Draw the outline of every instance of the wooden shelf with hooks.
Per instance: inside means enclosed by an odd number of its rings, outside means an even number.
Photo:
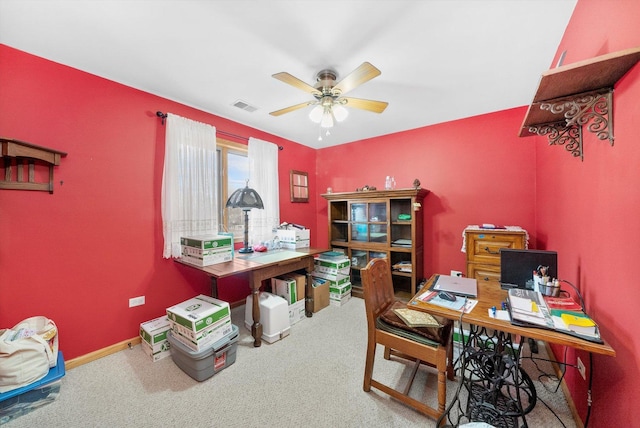
[[[0,156],[3,160],[0,164],[0,169],[3,173],[0,177],[0,189],[25,190],[46,191],[53,193],[54,166],[59,165],[61,158],[66,156],[67,153],[52,149],[35,145],[18,140],[5,138],[0,137]],[[36,172],[36,167],[43,167],[48,168],[48,181],[36,181],[38,175]]]

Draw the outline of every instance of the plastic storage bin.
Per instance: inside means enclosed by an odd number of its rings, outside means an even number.
[[[272,343],[289,335],[290,331],[290,326],[289,313],[287,301],[283,298],[274,294],[266,292],[259,293],[260,315],[260,323],[263,327],[262,340]],[[245,315],[245,326],[250,332],[253,322],[253,295],[251,294],[246,298]]]
[[[23,387],[0,394],[0,425],[52,402],[57,398],[60,392],[61,383],[61,379],[65,374],[65,364],[62,352],[59,351],[56,366],[50,369],[48,374],[44,378]]]
[[[170,343],[171,355],[174,363],[195,380],[200,381],[204,381],[220,371],[234,363],[236,359],[237,343],[239,339],[239,328],[232,324],[232,332],[216,342],[209,348],[199,351],[194,351],[173,337],[173,333],[168,331],[167,338]]]

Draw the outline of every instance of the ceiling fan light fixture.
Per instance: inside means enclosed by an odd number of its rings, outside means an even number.
[[[325,108],[322,117],[320,124],[321,128],[329,128],[333,127],[334,123],[333,119],[333,115],[330,106],[329,108]]]
[[[349,113],[347,109],[341,105],[337,104],[334,104],[332,109],[333,115],[335,118],[337,122],[341,122],[345,120],[348,117]]]
[[[321,122],[324,111],[324,109],[322,105],[316,105],[311,111],[309,114],[309,119],[315,123],[319,123]]]
[[[382,113],[387,106],[387,102],[353,98],[343,98],[344,94],[380,75],[380,71],[370,63],[364,62],[360,66],[336,83],[338,75],[335,71],[328,69],[323,70],[317,73],[315,87],[285,72],[276,73],[271,76],[285,83],[309,93],[314,97],[314,101],[294,105],[269,113],[273,116],[278,116],[312,105],[315,106],[309,114],[310,120],[321,125],[321,128],[329,128],[334,126],[335,122],[342,122],[348,117],[348,111],[343,105],[376,113]]]

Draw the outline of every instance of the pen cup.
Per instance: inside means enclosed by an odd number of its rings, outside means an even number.
[[[554,297],[558,297],[560,291],[560,287],[558,286],[554,286],[554,282],[549,282],[545,284],[540,284],[540,290],[543,295],[548,296]]]

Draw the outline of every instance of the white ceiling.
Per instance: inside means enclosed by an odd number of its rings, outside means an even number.
[[[75,0],[0,0],[0,43],[256,128],[310,147],[320,148],[530,104],[543,71],[549,69],[577,0],[252,0]],[[308,119],[309,107],[275,118],[269,112],[314,99],[311,95],[271,77],[274,73],[285,71],[313,86],[317,72],[328,67],[338,72],[338,81],[367,60],[383,72],[380,76],[347,93],[351,96],[390,102],[382,115],[352,108],[349,117],[331,130],[331,134],[318,141],[319,127]],[[233,106],[238,99],[258,108],[251,113]]]

